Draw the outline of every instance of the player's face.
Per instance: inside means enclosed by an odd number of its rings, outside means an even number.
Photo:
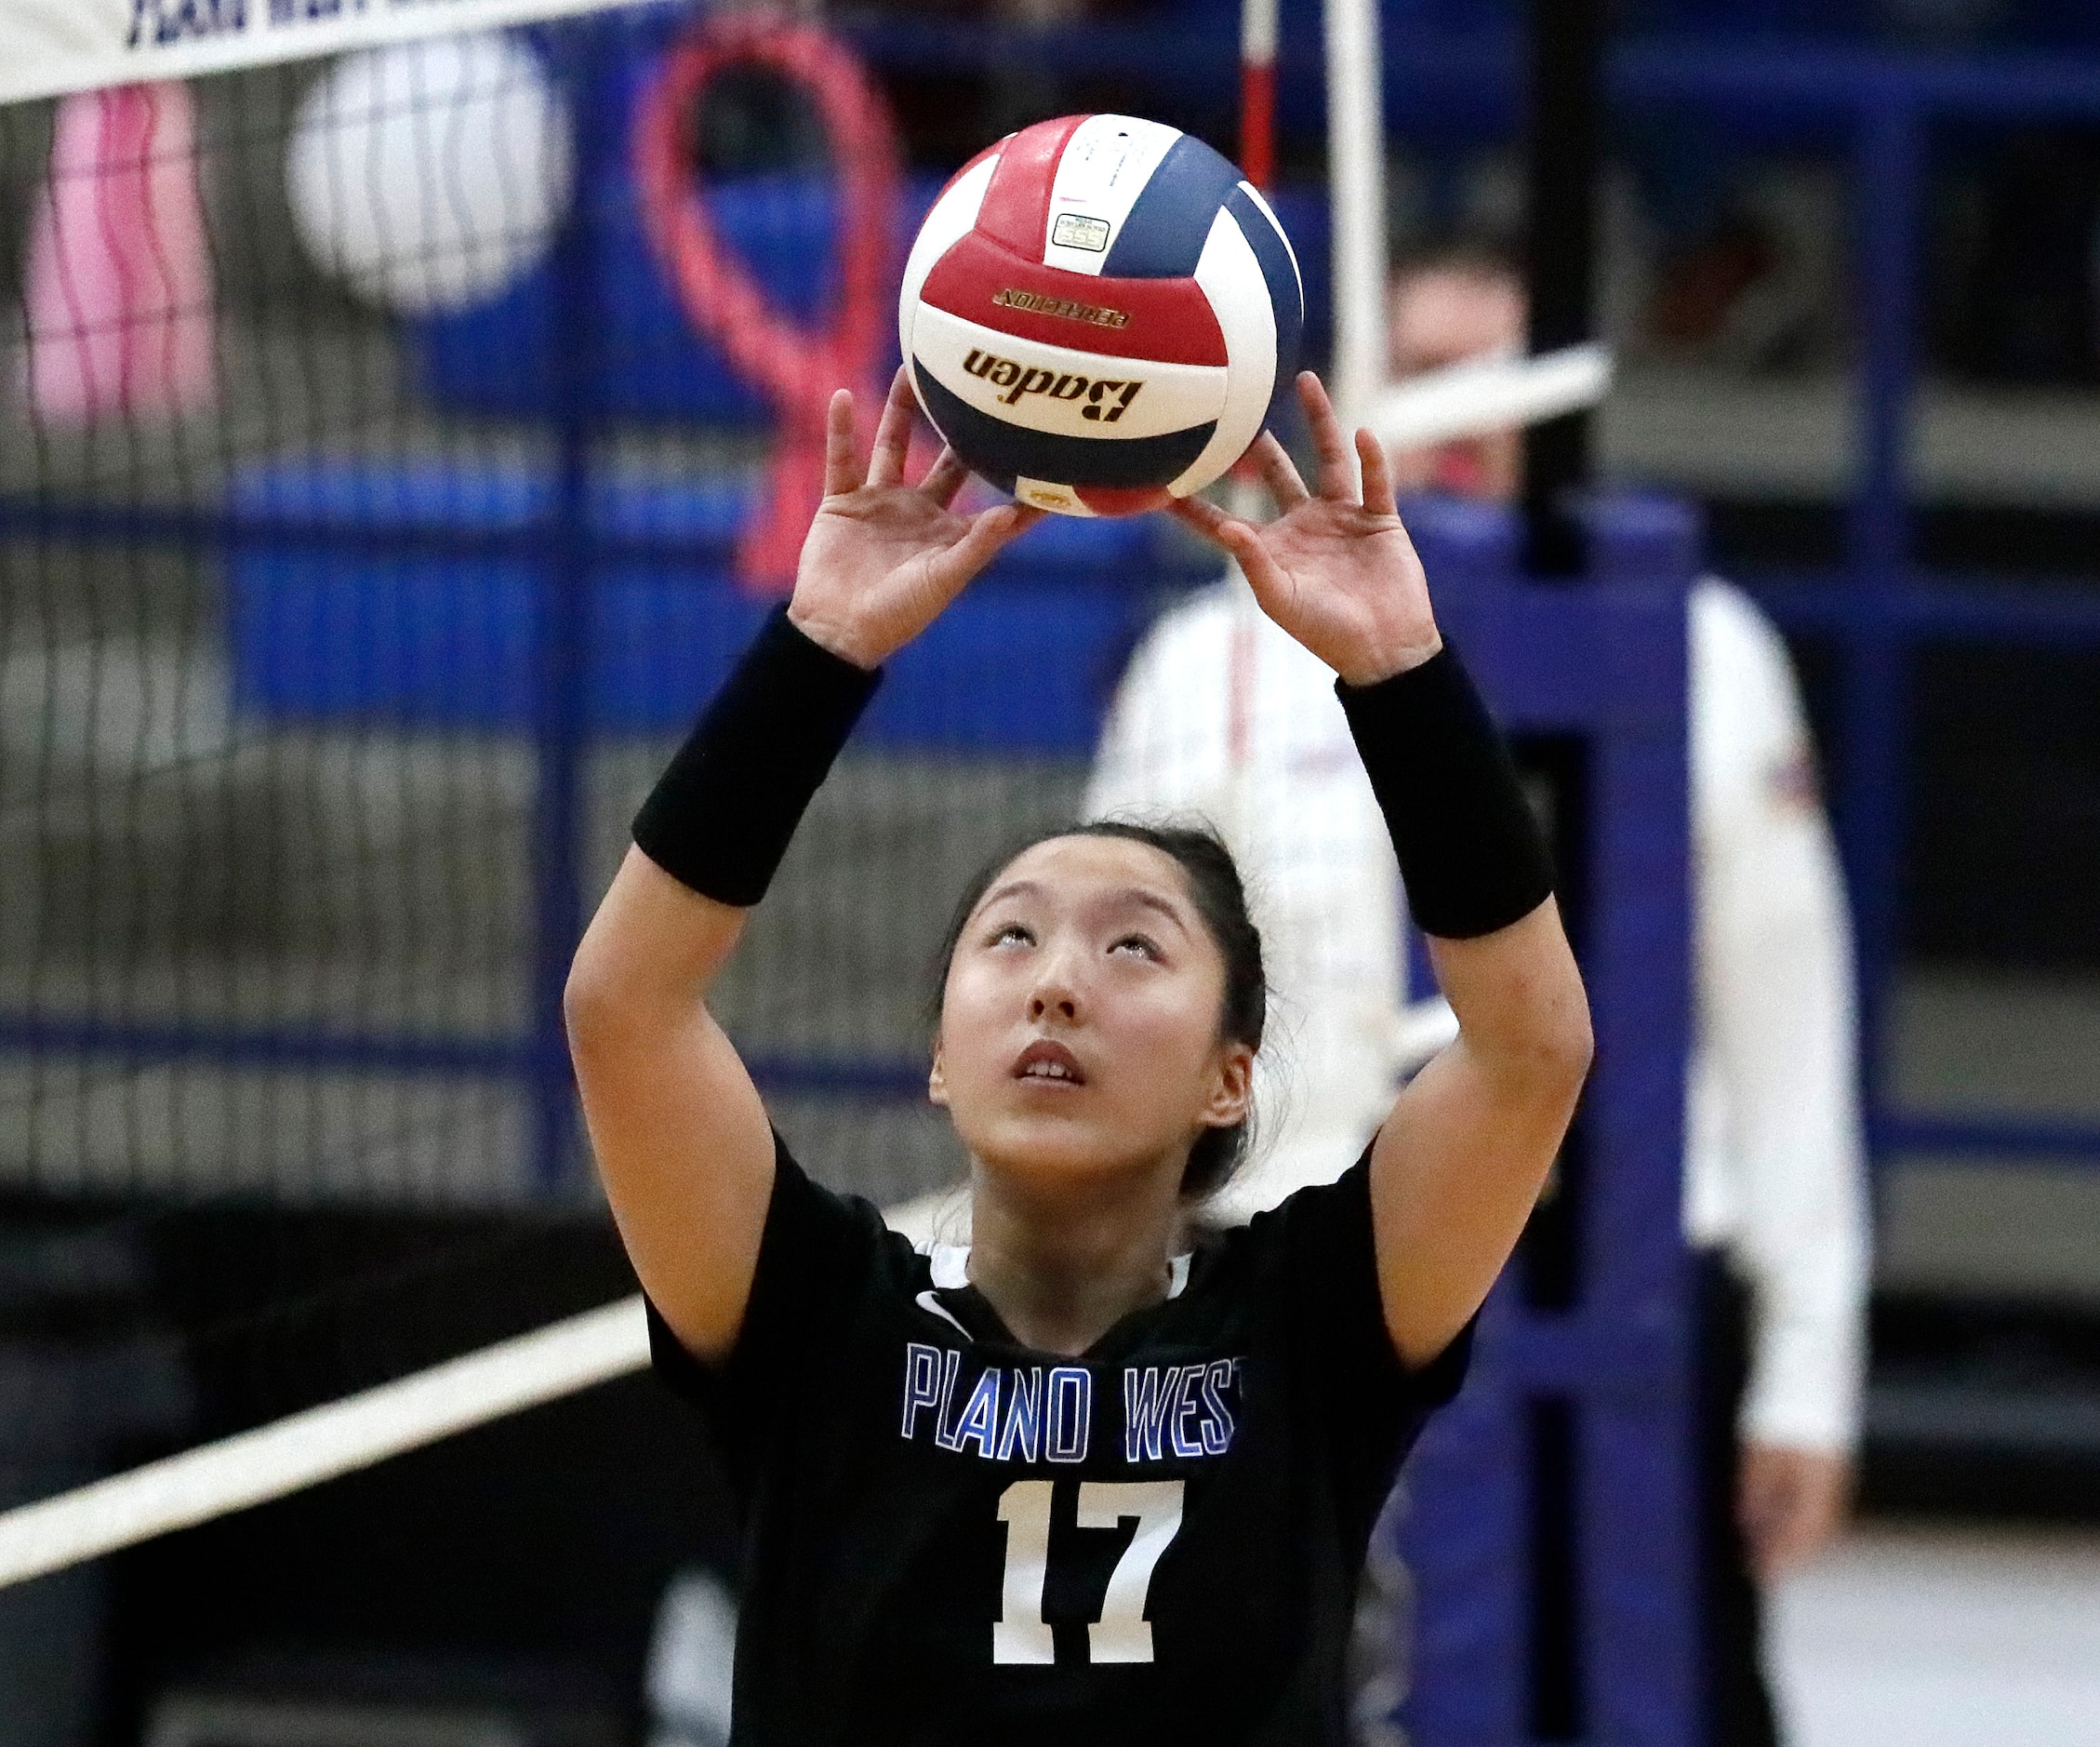
[[[1441,268],[1407,273],[1393,284],[1389,309],[1389,340],[1393,375],[1399,379],[1522,348],[1526,321],[1523,295],[1517,286],[1488,273]],[[1507,431],[1390,456],[1396,485],[1404,489],[1434,488],[1467,497],[1498,500],[1512,498],[1521,481],[1522,440],[1517,431]]]
[[[1244,1116],[1253,1052],[1218,1037],[1226,965],[1176,861],[1149,845],[1112,838],[1070,835],[1025,850],[996,877],[962,933],[947,976],[933,1087],[934,1100],[946,1105],[965,1145],[984,1167],[1051,1185],[1137,1169],[1180,1170],[1191,1140],[1205,1126],[1232,1124]]]

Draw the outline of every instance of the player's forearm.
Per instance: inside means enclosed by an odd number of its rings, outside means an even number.
[[[1587,996],[1554,900],[1549,897],[1524,917],[1491,934],[1469,940],[1429,939],[1440,984],[1459,1022],[1460,1039],[1483,1074],[1516,1098],[1537,1100],[1541,1105],[1571,1110],[1592,1060],[1593,1039]]]
[[[1457,1041],[1408,1085],[1372,1151],[1372,1196],[1388,1327],[1398,1352],[1412,1365],[1432,1358],[1477,1310],[1507,1260],[1561,1142],[1590,1060],[1588,1006],[1551,894],[1551,863],[1507,751],[1455,653],[1447,650],[1413,671],[1366,688],[1337,688],[1402,868],[1411,912],[1428,933],[1442,986],[1460,1022]]]
[[[701,1002],[739,940],[749,911],[719,902],[681,884],[631,846],[575,955],[564,995],[572,1039],[626,1022],[649,1026]]]
[[[1411,913],[1429,937],[1442,986],[1456,1015],[1467,1049],[1491,1077],[1522,1083],[1535,1078],[1547,1101],[1555,1102],[1588,1069],[1590,1037],[1587,1001],[1551,894],[1552,866],[1506,748],[1455,652],[1445,647],[1431,659],[1373,686],[1337,687],[1402,870]]]

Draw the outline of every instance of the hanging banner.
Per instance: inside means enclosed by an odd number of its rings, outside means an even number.
[[[349,48],[510,25],[642,3],[637,0],[0,0],[0,103],[147,81],[171,79],[330,54]]]

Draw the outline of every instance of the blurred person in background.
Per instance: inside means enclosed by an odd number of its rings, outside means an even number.
[[[1747,595],[1712,577],[1695,583],[1688,605],[1695,1029],[1687,1095],[1684,1228],[1698,1262],[1700,1532],[1712,1747],[1749,1747],[1779,1739],[1761,1654],[1761,1589],[1828,1544],[1849,1502],[1864,1364],[1867,1246],[1847,903],[1817,789],[1804,711],[1782,638]],[[1314,1016],[1291,1040],[1288,1098],[1264,1085],[1265,1152],[1215,1213],[1239,1219],[1346,1168],[1391,1095],[1390,1085],[1450,1034],[1440,1000],[1406,1002],[1398,878],[1325,673],[1236,600],[1245,585],[1231,578],[1166,613],[1134,656],[1110,713],[1087,797],[1086,816],[1202,813],[1220,825],[1257,894],[1281,1017]],[[1489,247],[1458,247],[1424,258],[1394,277],[1389,312],[1393,373],[1401,377],[1523,346],[1527,310],[1521,281],[1506,257]],[[1506,501],[1521,484],[1522,439],[1508,432],[1392,458],[1405,487]],[[1404,1683],[1389,1674],[1364,1687],[1357,1715],[1372,1740]]]

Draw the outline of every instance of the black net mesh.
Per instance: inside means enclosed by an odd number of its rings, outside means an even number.
[[[694,324],[640,219],[631,160],[636,99],[690,11],[625,7],[532,27],[2,107],[0,114],[0,1170],[23,1327],[69,1318],[171,1354],[164,1424],[214,1434],[338,1394],[623,1289],[581,1143],[556,1008],[567,955],[648,782],[764,606],[735,575],[737,532],[762,487],[774,409]],[[815,807],[718,998],[798,1153],[823,1180],[890,1202],[939,1183],[961,1164],[944,1119],[923,1102],[928,960],[965,875],[1003,843],[1076,814],[1103,705],[1152,606],[1207,570],[1160,518],[1041,529],[977,587],[950,645],[894,684]],[[806,94],[746,73],[716,88],[685,140],[725,245],[782,313],[819,330],[838,313],[836,158]],[[950,159],[904,165],[884,292]]]

